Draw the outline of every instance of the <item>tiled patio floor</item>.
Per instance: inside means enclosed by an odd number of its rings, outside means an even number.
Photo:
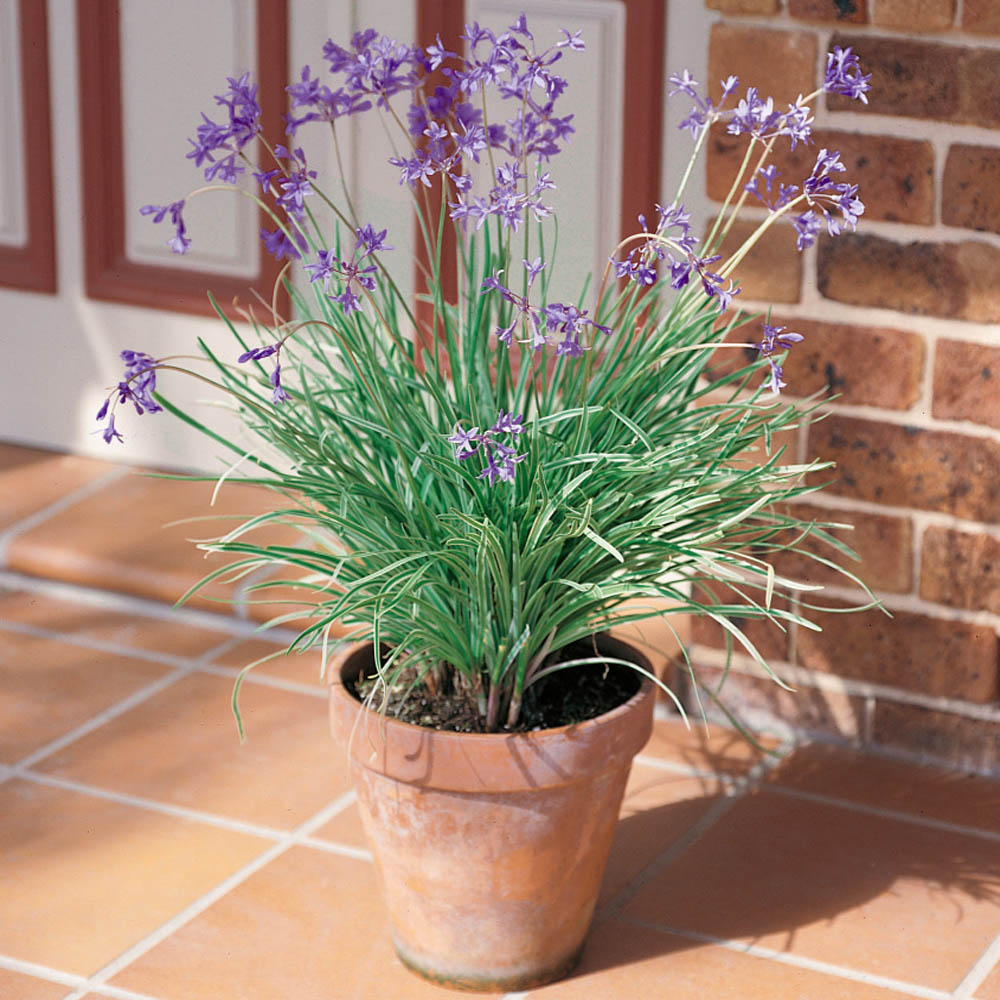
[[[343,759],[329,737],[317,656],[272,660],[249,677],[243,696],[248,738],[240,746],[228,704],[237,669],[277,646],[253,635],[252,621],[196,608],[175,613],[167,605],[206,565],[182,538],[203,532],[159,525],[197,512],[212,488],[144,479],[107,465],[0,445],[0,998],[7,1000],[114,997],[126,1000],[389,1000],[450,995],[406,972],[393,955],[372,864],[365,848]],[[761,756],[725,730],[691,731],[664,717],[633,771],[595,923],[581,966],[564,982],[525,994],[535,1000],[634,1000],[888,1000],[901,998],[1000,1000],[1000,784],[820,745],[778,748],[774,756]]]

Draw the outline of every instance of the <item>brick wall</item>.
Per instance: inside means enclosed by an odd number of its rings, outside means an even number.
[[[791,227],[780,227],[742,271],[744,306],[775,304],[772,320],[806,336],[790,355],[784,372],[791,393],[838,393],[826,419],[802,428],[792,450],[798,459],[835,460],[834,483],[803,512],[856,526],[846,540],[863,558],[858,570],[894,615],[819,613],[823,631],[755,634],[798,693],[791,697],[737,658],[724,690],[748,722],[784,721],[793,727],[1000,774],[1000,708],[998,682],[1000,598],[1000,0],[705,0],[718,15],[710,35],[709,80],[719,81],[731,73],[784,103],[820,85],[826,52],[834,45],[851,46],[872,78],[868,106],[836,96],[818,102],[814,145],[776,158],[784,179],[802,180],[821,146],[839,151],[868,209],[856,234],[821,239],[816,247],[798,256]],[[741,143],[720,130],[709,141],[705,181],[708,197],[721,202],[742,155]],[[777,569],[831,585],[823,602],[841,607],[858,596],[820,565],[788,560]],[[697,659],[709,679],[720,674],[720,637],[704,623],[697,623]]]

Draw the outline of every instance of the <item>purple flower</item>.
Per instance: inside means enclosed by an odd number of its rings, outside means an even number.
[[[103,440],[108,444],[113,440],[124,441],[121,435],[115,428],[114,414],[109,415],[108,423],[102,433]],[[102,416],[97,419],[103,419]]]
[[[386,245],[387,229],[376,232],[370,223],[359,227],[356,231],[357,241],[354,248],[355,252],[362,247],[366,248],[363,257],[378,252],[392,250],[392,246]]]
[[[341,305],[345,315],[349,315],[352,312],[361,312],[361,303],[350,287],[346,287],[340,295],[334,296],[330,296],[331,300]]]
[[[339,262],[333,250],[321,250],[317,251],[317,262],[304,265],[303,270],[310,272],[310,284],[318,280],[323,280],[324,291],[328,293],[331,279]]]
[[[754,345],[759,353],[759,357],[767,359],[769,366],[769,377],[766,383],[772,394],[776,395],[787,385],[784,381],[782,368],[773,357],[777,352],[789,350],[795,343],[801,342],[804,338],[799,333],[787,332],[787,327],[777,327],[764,323],[762,329],[762,341]]]
[[[867,92],[871,89],[870,85],[871,75],[863,75],[857,57],[849,47],[845,49],[835,45],[833,50],[827,54],[827,61],[823,89],[828,93],[842,94],[867,104]]]
[[[186,235],[186,228],[183,221],[182,214],[185,203],[183,199],[163,206],[153,205],[145,205],[140,208],[140,214],[145,215],[154,214],[153,223],[158,224],[169,214],[171,221],[175,227],[175,235],[166,242],[176,254],[184,254],[190,245],[191,241]]]
[[[277,353],[280,349],[280,343],[273,344],[251,349],[241,354],[237,359],[238,363],[244,363],[251,360],[258,361]]]
[[[270,383],[273,388],[272,397],[272,403],[276,406],[289,398],[288,394],[281,385],[280,374],[280,361],[276,365],[269,379]]]
[[[479,427],[477,426],[467,431],[459,427],[447,440],[456,446],[456,457],[460,460],[470,457],[479,449]]]
[[[431,71],[435,70],[442,64],[445,59],[452,58],[457,58],[457,53],[445,49],[441,39],[440,34],[436,34],[436,44],[427,47],[425,54],[428,60],[427,65]]]
[[[278,184],[282,192],[276,199],[277,203],[291,215],[301,216],[304,211],[304,199],[314,193],[309,179],[315,176],[315,171],[295,171]]]
[[[289,221],[289,226],[299,245],[300,250],[288,237],[283,229],[279,228],[272,232],[262,228],[260,232],[260,236],[266,251],[280,261],[286,257],[293,259],[301,259],[300,249],[306,250],[307,244],[304,237],[298,229]]]
[[[490,430],[495,433],[506,433],[513,434],[515,437],[524,432],[523,421],[523,415],[519,415],[515,417],[511,414],[500,410],[497,418]]]

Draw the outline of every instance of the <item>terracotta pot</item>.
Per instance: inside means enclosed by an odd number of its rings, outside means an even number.
[[[540,985],[566,974],[578,960],[593,913],[632,760],[650,736],[656,689],[648,678],[628,702],[596,719],[555,729],[519,734],[466,734],[426,729],[364,710],[344,684],[372,666],[373,646],[366,644],[346,648],[332,676],[330,710],[333,735],[348,748],[361,816],[381,879],[391,919],[395,947],[403,963],[430,980],[456,988],[508,991]],[[626,644],[603,636],[598,648],[650,670],[646,657]]]

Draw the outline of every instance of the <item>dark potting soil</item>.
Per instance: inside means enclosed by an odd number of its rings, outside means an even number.
[[[623,704],[639,690],[642,676],[636,671],[619,664],[588,664],[555,671],[530,686],[524,694],[519,721],[510,731],[522,732],[553,728],[594,718]],[[460,693],[439,692],[433,696],[422,684],[412,685],[412,679],[403,675],[390,694],[385,710],[387,715],[409,723],[435,729],[460,732],[486,732],[484,721],[474,700]],[[580,642],[554,654],[560,661],[594,656],[593,646]],[[375,685],[375,678],[367,677],[356,682],[354,693],[363,700]],[[383,710],[380,701],[383,693],[377,692],[373,706],[377,710]]]

